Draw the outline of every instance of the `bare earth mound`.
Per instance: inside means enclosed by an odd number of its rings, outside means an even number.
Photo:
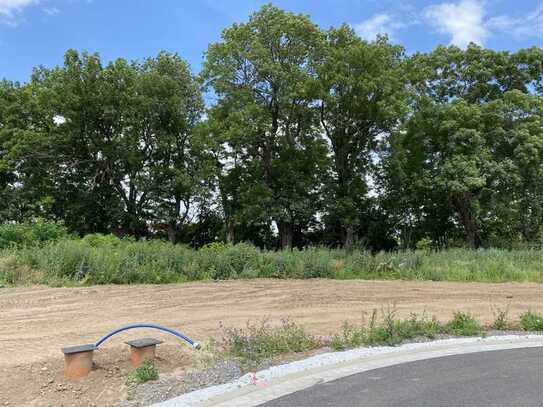
[[[511,283],[505,284],[414,282],[403,281],[253,280],[248,281],[202,282],[179,285],[101,286],[81,288],[53,288],[43,287],[0,289],[0,406],[29,405],[117,405],[120,399],[122,387],[130,370],[124,340],[145,335],[150,332],[131,332],[114,338],[96,353],[97,370],[80,382],[68,382],[62,379],[62,358],[60,347],[94,342],[109,330],[134,322],[154,322],[178,329],[201,342],[220,334],[220,322],[229,327],[245,325],[247,321],[267,318],[276,321],[287,316],[305,326],[310,332],[320,335],[332,334],[345,321],[357,322],[373,310],[395,306],[399,318],[414,313],[434,316],[443,321],[448,320],[454,311],[472,312],[480,321],[491,323],[496,308],[509,309],[511,319],[528,310],[543,312],[543,285]],[[172,338],[150,331],[153,336],[163,338],[168,342],[158,348],[160,373],[180,371],[195,365],[198,355]]]

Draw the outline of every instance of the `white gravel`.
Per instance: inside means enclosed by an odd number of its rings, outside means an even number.
[[[458,338],[419,343],[410,343],[395,347],[382,347],[360,348],[345,351],[320,354],[306,359],[272,367],[255,373],[249,373],[232,382],[224,384],[201,389],[155,405],[157,407],[194,407],[200,405],[209,405],[209,401],[232,392],[236,392],[249,386],[265,389],[278,379],[293,375],[299,376],[305,372],[329,368],[332,369],[345,363],[357,361],[363,362],[367,358],[387,354],[434,351],[429,357],[447,356],[448,355],[491,350],[506,347],[511,343],[511,348],[527,346],[534,346],[536,342],[543,346],[543,337],[539,335],[506,335],[481,338]]]

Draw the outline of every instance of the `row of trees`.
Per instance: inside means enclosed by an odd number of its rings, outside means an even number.
[[[119,59],[104,66],[97,55],[67,51],[63,67],[35,69],[30,82],[21,84],[6,81],[0,82],[0,222],[23,221],[34,217],[61,220],[75,233],[110,232],[140,236],[163,234],[171,240],[199,245],[219,238],[233,242],[245,240],[267,247],[318,244],[351,246],[358,241],[375,249],[413,246],[421,240],[439,246],[462,243],[475,247],[540,241],[543,227],[543,51],[536,47],[512,53],[491,51],[471,44],[466,50],[443,46],[430,53],[406,56],[403,49],[383,37],[370,42],[360,39],[348,25],[323,31],[306,16],[293,14],[268,5],[250,17],[249,21],[225,29],[220,42],[209,45],[201,73],[195,77],[180,56],[163,52],[154,58],[132,63]]]

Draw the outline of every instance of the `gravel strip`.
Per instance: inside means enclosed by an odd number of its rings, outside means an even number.
[[[143,384],[133,387],[128,390],[129,400],[124,401],[121,405],[123,407],[138,407],[147,406],[170,399],[177,396],[207,387],[227,383],[241,377],[243,373],[238,362],[233,360],[228,360],[218,363],[210,368],[205,370],[161,377],[156,381]]]

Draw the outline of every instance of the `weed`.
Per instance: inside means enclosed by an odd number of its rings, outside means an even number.
[[[522,328],[527,331],[543,331],[543,316],[532,312],[533,311],[528,311],[520,316],[520,323]]]
[[[492,311],[494,315],[494,321],[491,326],[493,329],[498,330],[506,330],[510,327],[509,320],[509,310],[508,305],[505,309],[497,308],[492,307]]]
[[[219,344],[223,351],[228,355],[239,359],[243,366],[248,368],[257,366],[263,361],[280,354],[304,352],[321,347],[322,343],[314,337],[306,332],[302,327],[284,318],[279,326],[272,326],[265,320],[258,323],[254,323],[248,322],[245,329],[228,328],[223,331],[223,336],[222,340]]]
[[[133,372],[132,372],[128,378],[128,384],[141,384],[149,381],[153,381],[158,379],[159,375],[158,369],[154,365],[153,360],[146,360],[144,363]]]
[[[345,321],[342,325],[340,333],[333,336],[330,345],[334,350],[338,351],[343,350],[349,348],[353,348],[361,346],[366,343],[366,335],[367,333],[365,327],[356,327],[351,324]]]
[[[462,336],[474,336],[479,335],[483,333],[481,326],[477,320],[471,315],[467,313],[461,312],[455,312],[452,320],[448,322],[445,326],[445,332],[453,335]]]
[[[253,278],[292,278],[383,279],[498,282],[511,281],[524,281],[543,282],[543,272],[540,267],[543,257],[543,250],[523,250],[509,251],[494,249],[471,250],[463,249],[452,249],[440,251],[407,251],[371,253],[367,251],[334,249],[318,247],[280,251],[265,251],[245,243],[235,245],[215,243],[197,250],[159,240],[137,241],[130,239],[119,239],[115,236],[94,234],[81,239],[62,234],[62,230],[48,225],[31,226],[5,225],[0,228],[0,246],[5,248],[0,254],[0,258],[10,258],[9,262],[17,265],[17,276],[13,272],[13,267],[1,277],[7,285],[11,281],[28,281],[34,276],[40,276],[42,280],[33,282],[56,284],[71,280],[75,284],[102,284],[171,283],[197,280]],[[30,276],[21,275],[28,272]]]
[[[21,224],[0,224],[0,248],[32,247],[67,237],[68,235],[67,229],[60,223],[52,222],[39,219]]]
[[[371,346],[384,345],[392,346],[397,345],[405,341],[419,337],[423,337],[432,339],[444,330],[436,319],[428,320],[425,318],[420,318],[413,313],[408,319],[402,320],[395,319],[395,309],[388,309],[383,312],[382,322],[377,323],[377,311],[374,310],[367,326],[363,325],[356,327],[347,323],[343,324],[341,332],[333,336],[331,343],[332,349],[339,350],[365,345]]]

